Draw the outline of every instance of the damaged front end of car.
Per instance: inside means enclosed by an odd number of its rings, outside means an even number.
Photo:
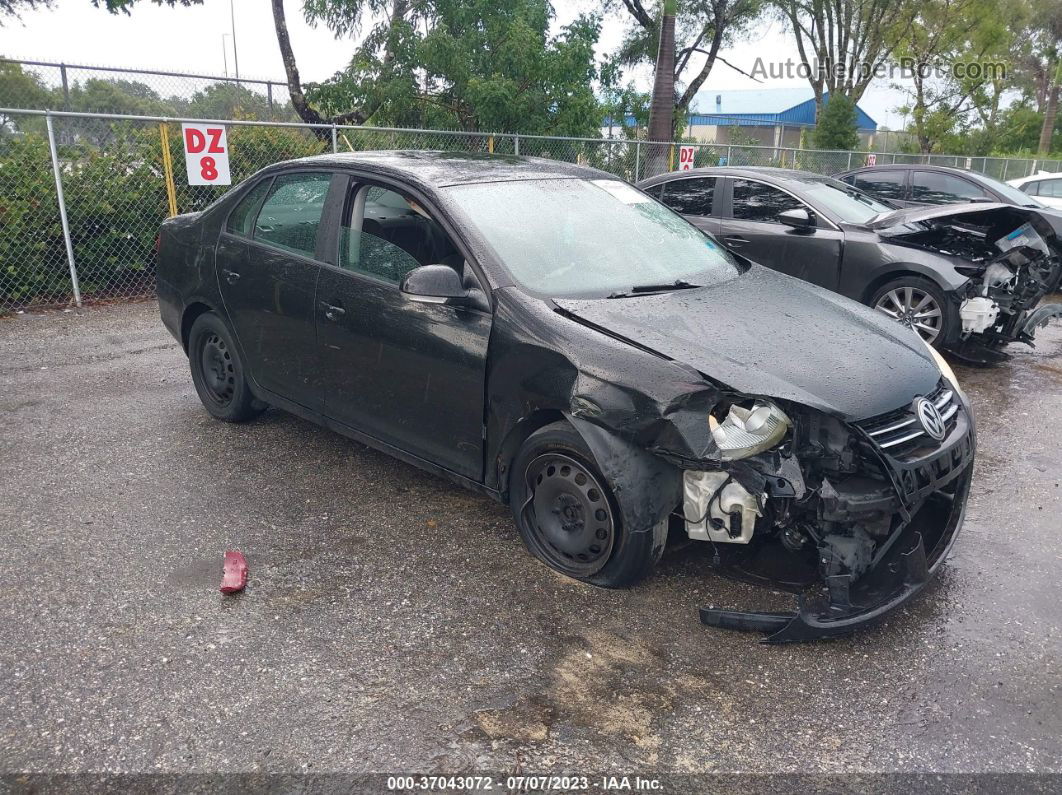
[[[933,393],[915,398],[909,406],[860,422],[848,423],[815,410],[795,405],[773,411],[789,422],[784,437],[776,447],[731,462],[720,460],[718,468],[685,469],[682,513],[689,538],[712,543],[717,564],[735,577],[797,593],[799,608],[791,613],[740,611],[711,607],[701,609],[701,620],[709,626],[768,632],[767,642],[792,642],[840,635],[881,617],[917,594],[946,555],[961,524],[969,486],[975,442],[973,423],[961,393],[943,377]],[[767,400],[723,401],[712,415],[726,414],[726,419],[713,427],[713,435],[726,442],[718,430],[742,416],[756,425],[762,421]]]
[[[1058,287],[1062,272],[1062,217],[1048,212],[1008,205],[970,205],[899,210],[874,219],[867,225],[892,243],[926,249],[959,260],[954,270],[969,279],[958,293],[959,339],[949,346],[954,355],[972,364],[989,364],[1007,359],[1001,348],[1013,341],[1033,345],[1036,331],[1054,317],[1062,317],[1062,304],[1038,305],[1043,298]]]
[[[555,310],[513,303],[503,291],[499,297],[500,328],[490,381],[488,440],[512,438],[527,418],[563,416],[582,436],[614,495],[625,526],[634,533],[648,532],[670,513],[691,540],[708,546],[721,573],[798,595],[797,609],[785,614],[705,608],[700,619],[713,626],[770,632],[767,642],[801,641],[847,633],[884,615],[919,592],[942,561],[961,524],[974,456],[974,425],[966,402],[940,356],[877,312],[805,283],[756,267],[742,277],[708,290],[648,296],[624,303],[605,300],[555,300]],[[491,453],[504,494],[513,447],[503,442]],[[563,335],[541,336],[539,310],[565,319]],[[760,305],[787,307],[776,316],[754,311]],[[843,320],[846,333],[829,335]]]

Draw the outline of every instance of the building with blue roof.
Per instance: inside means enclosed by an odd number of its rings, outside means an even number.
[[[685,136],[706,143],[731,144],[754,144],[777,147],[798,147],[802,129],[814,127],[816,109],[813,89],[804,87],[721,91],[705,90],[698,92],[691,104]],[[857,104],[857,129],[864,146],[871,146],[878,123]],[[628,126],[634,125],[632,116],[627,119]],[[824,101],[828,103],[829,93],[824,95]]]

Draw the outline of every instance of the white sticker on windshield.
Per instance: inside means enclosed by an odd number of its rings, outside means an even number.
[[[592,183],[608,192],[616,198],[626,204],[637,204],[651,202],[651,198],[624,182],[617,180],[591,180]]]

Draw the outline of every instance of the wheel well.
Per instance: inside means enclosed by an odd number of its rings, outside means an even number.
[[[502,495],[504,503],[508,503],[508,480],[512,463],[523,444],[530,435],[541,428],[558,421],[566,421],[562,412],[554,409],[538,409],[520,420],[509,432],[499,447],[494,464],[498,490]]]
[[[944,288],[934,280],[922,273],[909,270],[893,270],[871,281],[865,290],[862,297],[862,303],[869,305],[872,298],[875,292],[886,283],[905,278],[912,278],[933,284],[939,290],[944,290]]]
[[[182,346],[187,354],[188,348],[189,336],[192,325],[198,317],[207,312],[213,311],[213,308],[201,302],[195,302],[186,307],[183,314],[181,322],[181,340]]]

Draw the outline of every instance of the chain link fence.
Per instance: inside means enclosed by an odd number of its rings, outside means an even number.
[[[169,213],[162,144],[164,135],[175,161],[174,200],[179,213],[202,210],[230,186],[189,186],[184,179],[180,119],[0,109],[0,312],[153,294],[158,226]],[[642,145],[635,141],[564,138],[442,131],[333,126],[231,120],[218,122],[227,126],[231,178],[233,186],[265,166],[284,160],[329,152],[411,149],[535,155],[597,167],[634,181],[645,171],[639,160]]]
[[[222,194],[229,186],[189,186],[184,179],[180,122],[196,119],[0,108],[0,313],[31,308],[153,294],[158,225],[169,213],[162,144],[164,135],[175,162],[174,190],[177,213],[201,210]],[[216,122],[227,126],[231,177],[234,185],[266,166],[283,160],[323,153],[391,149],[445,150],[545,157],[597,168],[634,182],[652,173],[678,167],[680,146],[694,146],[692,167],[723,165],[777,166],[831,174],[866,164],[871,153],[818,151],[779,147],[692,143],[656,144],[625,138],[593,139],[451,131],[332,126],[240,119]],[[974,165],[995,176],[1010,178],[1032,172],[1034,161],[1020,171],[1013,161],[973,157]],[[876,163],[927,162],[970,168],[970,159],[955,156],[946,161],[892,153],[876,153]],[[1038,163],[1039,167],[1058,171],[1057,163]]]
[[[105,66],[0,58],[0,106],[13,108],[152,116],[164,116],[212,119],[228,118],[265,121],[299,121],[289,101],[286,81],[277,80],[196,74]]]

